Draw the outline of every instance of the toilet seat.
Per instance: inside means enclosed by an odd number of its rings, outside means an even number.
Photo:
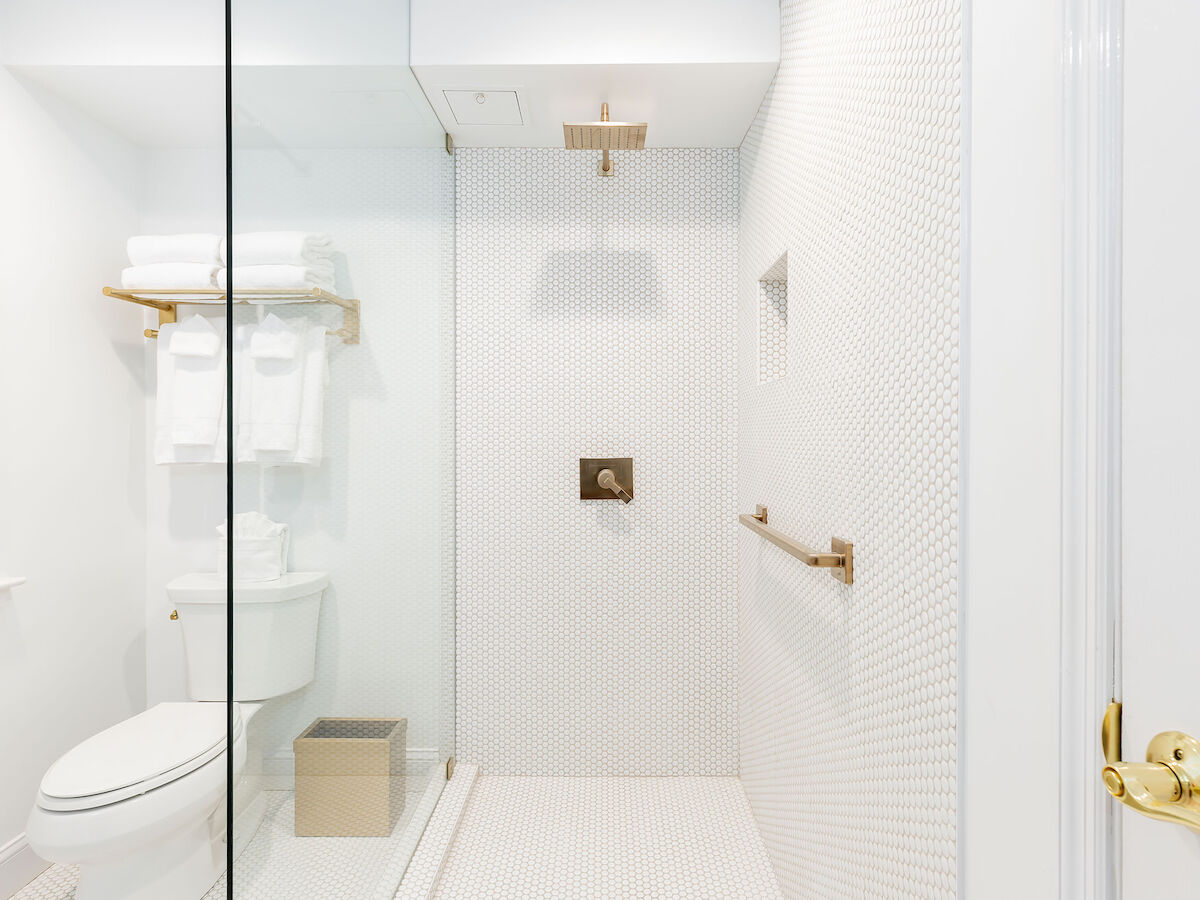
[[[222,755],[227,745],[225,703],[194,702],[162,703],[89,738],[61,757],[44,775],[37,801],[38,807],[57,812],[87,810],[114,804],[178,780]],[[236,702],[233,709],[235,743],[241,736],[244,725]]]

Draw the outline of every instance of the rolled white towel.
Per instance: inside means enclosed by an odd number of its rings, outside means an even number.
[[[275,231],[271,232],[254,232],[234,235],[233,260],[235,267],[266,265],[291,265],[302,266],[330,258],[332,251],[332,239],[326,234],[295,231]],[[221,241],[221,263],[228,263],[225,244]]]
[[[259,512],[237,513],[233,519],[234,578],[240,581],[266,581],[278,579],[287,569],[288,546],[290,541],[290,528],[285,524],[273,522]],[[225,574],[227,548],[225,539],[227,528],[225,523],[218,527],[218,574]]]
[[[191,233],[164,235],[142,235],[130,237],[127,242],[127,252],[131,266],[143,266],[160,263],[201,263],[211,265],[219,265],[221,261],[221,238],[218,234]]]
[[[216,286],[216,276],[219,268],[216,264],[194,263],[156,263],[147,265],[127,267],[122,272],[122,286],[126,289],[150,289],[154,288],[171,289],[209,289]]]
[[[233,279],[235,292],[239,289],[265,289],[269,288],[296,289],[315,287],[330,291],[335,291],[334,269],[331,263],[307,266],[291,265],[269,265],[235,266],[233,270]],[[217,279],[218,287],[225,288],[228,282],[226,269],[220,269]]]

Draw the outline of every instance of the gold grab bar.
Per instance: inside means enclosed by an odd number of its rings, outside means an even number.
[[[811,567],[832,569],[831,574],[838,580],[848,585],[853,583],[853,544],[838,538],[831,538],[831,552],[821,552],[788,537],[767,525],[767,507],[757,504],[755,514],[739,514],[739,521],[751,530]]]

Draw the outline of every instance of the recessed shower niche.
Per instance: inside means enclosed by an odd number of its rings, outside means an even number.
[[[787,265],[786,251],[760,278],[758,284],[759,314],[758,359],[758,382],[762,384],[777,380],[785,376],[787,372],[787,326],[788,322]]]

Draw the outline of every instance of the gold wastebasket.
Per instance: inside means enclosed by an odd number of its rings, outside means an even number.
[[[389,836],[405,806],[405,765],[407,720],[403,718],[321,718],[317,719],[294,740],[295,768],[295,814],[294,827],[296,836]]]

